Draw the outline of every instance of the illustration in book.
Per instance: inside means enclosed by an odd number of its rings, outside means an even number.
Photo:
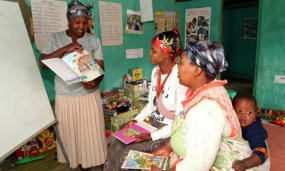
[[[169,161],[168,157],[164,157],[160,156],[152,157],[152,154],[148,153],[139,152],[139,151],[130,150],[121,168],[124,169],[143,169],[150,170],[152,165],[154,165],[158,167],[163,170],[168,169]]]
[[[41,61],[52,70],[60,77],[66,82],[70,85],[73,84],[83,81],[91,81],[100,76],[104,74],[104,72],[101,68],[95,61],[91,55],[84,49],[82,49],[82,53],[74,52],[69,53],[64,56],[65,57],[59,58],[54,58]]]

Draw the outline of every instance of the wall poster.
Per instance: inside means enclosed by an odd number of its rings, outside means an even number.
[[[244,21],[243,36],[244,39],[256,39],[257,35],[257,28],[258,18],[245,18]]]
[[[194,43],[197,41],[202,40],[209,41],[210,33],[210,28],[211,12],[211,8],[209,7],[205,7],[207,8],[200,8],[190,9],[186,9],[186,13],[185,20],[186,20],[185,27],[185,40],[186,42],[185,47],[189,42],[193,44]]]
[[[168,31],[172,31],[174,29],[178,29],[179,31],[179,12],[177,11],[159,11],[155,10],[155,35],[157,35],[163,32]]]

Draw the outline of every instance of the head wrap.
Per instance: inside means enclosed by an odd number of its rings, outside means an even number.
[[[197,41],[193,46],[189,43],[187,44],[187,48],[183,51],[186,55],[191,61],[193,63],[209,74],[213,76],[215,76],[219,73],[225,71],[228,66],[228,64],[225,58],[224,54],[224,50],[221,44],[217,42],[216,42]]]
[[[72,0],[68,5],[68,7],[66,15],[68,20],[71,20],[75,18],[84,16],[88,18],[88,19],[92,18],[92,15],[91,10],[93,7],[93,3],[90,3],[85,6],[80,2],[76,0]]]
[[[169,31],[161,33],[153,38],[152,43],[165,53],[165,54],[174,58],[174,62],[176,62],[176,59],[179,54],[180,50],[180,46],[181,42],[180,41],[180,37],[179,33],[177,29],[172,30],[174,31]]]

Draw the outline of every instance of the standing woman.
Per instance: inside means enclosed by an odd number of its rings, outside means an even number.
[[[55,107],[56,118],[58,122],[57,128],[58,126],[59,133],[72,168],[77,168],[80,164],[81,170],[87,170],[87,168],[97,166],[103,164],[107,153],[107,147],[105,134],[103,114],[101,101],[99,85],[103,78],[103,76],[99,77],[92,81],[69,85],[63,81],[60,77],[56,76],[55,81],[56,98]],[[70,52],[76,51],[80,53],[82,48],[86,49],[104,71],[102,48],[98,38],[86,32],[88,25],[88,21],[92,16],[91,10],[93,6],[93,2],[85,6],[76,0],[74,0],[68,5],[67,16],[69,29],[65,31],[52,34],[39,59],[41,68],[45,70],[49,68],[42,63],[42,60],[54,58],[61,58]],[[58,161],[64,163],[65,161],[61,149],[57,147]]]
[[[126,126],[127,127],[137,122],[150,119],[152,125],[160,129],[150,134],[142,134],[134,136],[138,138],[134,143],[126,145],[116,139],[112,143],[109,149],[104,168],[104,171],[118,171],[122,170],[121,167],[129,151],[134,150],[151,153],[161,146],[164,145],[170,135],[172,121],[179,112],[182,111],[181,101],[184,100],[184,95],[187,89],[187,88],[179,84],[177,76],[178,70],[176,62],[176,58],[179,54],[181,45],[178,31],[176,30],[162,33],[155,37],[151,43],[150,60],[153,65],[156,65],[152,71],[151,80],[151,84],[149,92],[149,101],[145,108],[134,118],[134,120],[129,122]]]

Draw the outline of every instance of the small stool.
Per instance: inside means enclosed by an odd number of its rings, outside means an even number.
[[[233,100],[234,96],[235,98],[236,92],[235,90],[227,89],[227,91],[231,99]]]

